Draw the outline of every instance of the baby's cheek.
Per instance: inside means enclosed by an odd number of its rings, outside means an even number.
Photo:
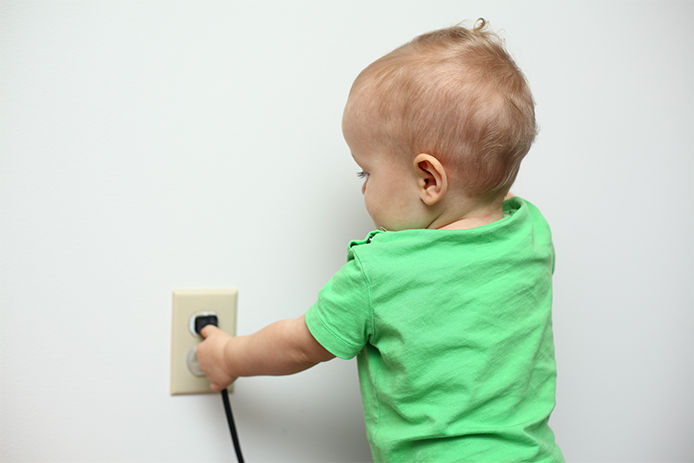
[[[372,199],[367,195],[365,195],[364,202],[367,212],[371,218],[374,222],[374,223],[378,222],[377,213],[377,209],[373,203]]]

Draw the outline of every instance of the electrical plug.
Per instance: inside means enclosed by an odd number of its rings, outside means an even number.
[[[193,322],[194,326],[194,330],[197,334],[202,336],[201,331],[204,327],[208,325],[212,325],[216,327],[218,326],[218,318],[216,314],[200,314],[195,317]]]

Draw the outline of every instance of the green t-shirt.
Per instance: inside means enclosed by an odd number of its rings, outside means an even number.
[[[564,462],[547,421],[555,405],[555,383],[556,375],[551,316],[552,282],[554,251],[549,227],[536,206],[515,196],[504,203],[504,219],[469,230],[441,230],[421,229],[371,232],[365,241],[351,241],[346,262],[320,292],[317,302],[306,313],[306,325],[319,343],[336,356],[347,359],[358,355],[358,366],[367,432],[374,460],[392,462]]]

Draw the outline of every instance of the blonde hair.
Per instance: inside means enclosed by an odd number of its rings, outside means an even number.
[[[413,156],[419,153],[428,153],[437,157],[455,182],[471,197],[494,197],[506,193],[515,179],[522,160],[529,150],[536,134],[536,128],[533,98],[523,74],[509,55],[497,35],[485,29],[486,21],[480,17],[471,30],[459,25],[423,34],[372,63],[361,72],[353,84],[350,96],[356,92],[367,97],[360,100],[379,121],[371,125],[377,136],[397,151]]]

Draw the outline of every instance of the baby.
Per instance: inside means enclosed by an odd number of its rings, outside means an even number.
[[[197,347],[198,360],[214,391],[222,390],[239,376],[293,374],[335,357],[357,359],[368,440],[375,461],[557,462],[564,461],[547,421],[555,405],[555,365],[551,312],[554,251],[549,228],[536,206],[508,193],[536,133],[533,99],[524,76],[481,18],[472,29],[456,26],[421,35],[367,66],[354,81],[343,115],[343,134],[364,179],[362,190],[367,210],[379,230],[349,244],[347,262],[319,293],[316,303],[300,318],[273,323],[253,335],[233,337],[210,325],[201,332],[206,340]]]

